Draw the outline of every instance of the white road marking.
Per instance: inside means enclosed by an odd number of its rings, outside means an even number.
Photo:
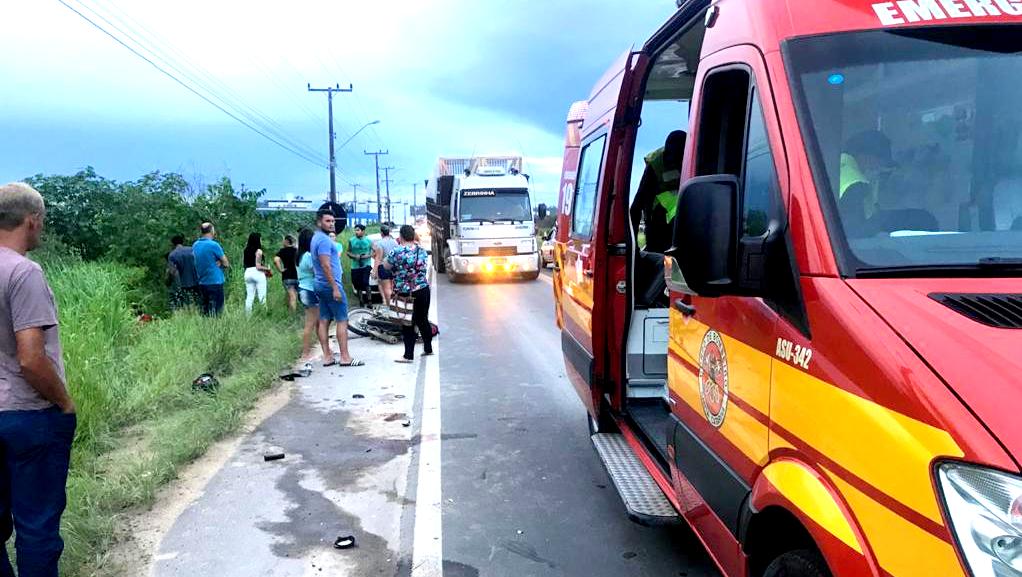
[[[441,396],[439,376],[439,346],[436,339],[433,344],[435,356],[421,357],[425,365],[425,377],[422,407],[419,461],[417,481],[411,577],[442,577],[443,571],[441,468]],[[435,287],[431,317],[437,318],[438,295]]]

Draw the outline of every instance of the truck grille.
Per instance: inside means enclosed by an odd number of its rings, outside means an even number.
[[[517,247],[513,246],[501,246],[497,247],[479,247],[479,255],[489,257],[498,257],[517,256]]]
[[[1018,329],[1022,328],[1022,294],[968,294],[934,293],[928,296],[959,313],[985,325],[1001,328],[1009,328]]]

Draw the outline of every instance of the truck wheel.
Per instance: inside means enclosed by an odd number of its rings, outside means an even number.
[[[439,251],[435,239],[432,243],[432,253],[434,256],[433,260],[435,269],[437,273],[442,274],[447,271],[447,258],[448,252],[446,249],[443,251]]]
[[[445,248],[443,254],[444,255],[443,259],[445,264],[445,268],[449,281],[453,283],[458,283],[461,279],[460,275],[454,272],[453,259],[449,248]]]
[[[541,273],[538,269],[537,271],[533,272],[525,273],[527,274],[523,277],[527,280],[533,281],[538,279]]]
[[[792,551],[782,554],[771,562],[764,571],[762,577],[832,577],[825,562],[818,552],[805,549]]]

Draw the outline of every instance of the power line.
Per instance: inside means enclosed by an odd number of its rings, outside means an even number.
[[[262,131],[203,94],[134,48],[71,5],[64,0],[56,0],[61,4],[76,14],[92,26],[112,39],[126,49],[149,64],[154,68],[187,90],[222,112],[226,115],[283,149],[314,165],[322,167],[322,163],[309,155],[283,143]]]
[[[76,2],[85,8],[125,37],[178,73],[185,77],[221,103],[246,118],[249,122],[258,126],[289,146],[296,149],[313,158],[321,158],[319,152],[310,146],[287,135],[284,128],[271,118],[248,103],[228,86],[199,66],[194,64],[171,44],[111,3],[112,8],[124,18],[112,14],[127,30],[123,29],[106,17],[94,7],[90,7],[82,0]],[[128,20],[132,21],[142,32],[136,31]],[[167,47],[161,47],[161,40]]]

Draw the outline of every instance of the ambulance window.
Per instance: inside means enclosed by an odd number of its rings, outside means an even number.
[[[606,134],[585,146],[581,154],[572,211],[572,236],[581,239],[590,239],[592,235],[593,224],[598,188],[600,171],[603,159]]]
[[[768,232],[774,199],[779,198],[778,182],[773,158],[769,146],[762,108],[757,92],[754,91],[750,107],[750,120],[745,159],[745,174],[743,179],[742,222],[744,237],[760,237]]]
[[[744,157],[744,143],[747,124],[746,119],[750,81],[749,72],[743,68],[729,68],[708,76],[704,84],[701,97],[701,108],[696,165],[696,175],[730,174],[740,178]]]
[[[1022,25],[939,26],[868,31],[801,38],[785,42],[799,119],[836,255],[845,276],[942,275],[970,276],[1015,275],[1022,248],[1022,77]]]

